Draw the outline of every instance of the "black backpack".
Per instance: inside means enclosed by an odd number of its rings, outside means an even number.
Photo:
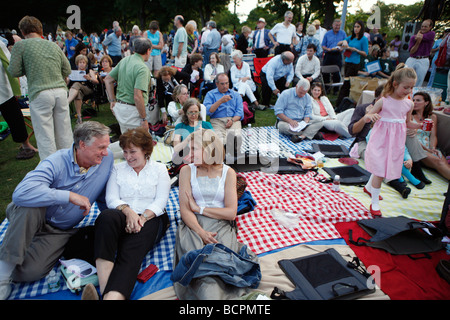
[[[285,259],[278,262],[279,266],[296,287],[292,292],[285,292],[275,287],[271,295],[271,299],[310,300],[348,300],[357,298],[375,292],[375,286],[373,280],[367,272],[360,266],[359,259],[355,257],[352,262],[346,262],[335,249],[331,248],[323,252],[307,256],[294,259]]]

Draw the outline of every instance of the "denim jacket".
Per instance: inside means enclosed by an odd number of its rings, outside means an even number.
[[[239,253],[233,251],[222,244],[218,243],[214,244],[207,244],[202,249],[194,250],[188,252],[182,256],[171,276],[172,282],[179,282],[182,286],[187,286],[193,278],[198,278],[208,276],[218,276],[226,283],[239,287],[246,287],[257,288],[261,279],[261,273],[259,263],[250,259],[252,258],[247,251],[247,246],[243,246]]]

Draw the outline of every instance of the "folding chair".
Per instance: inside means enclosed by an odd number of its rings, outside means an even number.
[[[262,85],[260,76],[261,70],[264,66],[273,56],[269,56],[271,57],[261,58],[254,58],[253,61],[254,66],[253,79],[257,85]]]
[[[335,65],[328,65],[324,66],[321,66],[321,78],[322,84],[325,90],[327,92],[326,88],[329,87],[340,87],[344,84],[343,79],[339,66]],[[334,83],[333,80],[332,74],[337,73],[339,74],[339,82]],[[324,74],[328,74],[330,75],[329,80],[329,82],[325,82]]]

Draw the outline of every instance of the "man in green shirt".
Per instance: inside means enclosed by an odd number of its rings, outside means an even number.
[[[105,79],[105,84],[110,103],[110,107],[118,122],[122,133],[124,133],[128,130],[141,126],[148,129],[148,124],[146,116],[146,105],[148,101],[148,94],[151,77],[151,73],[145,63],[149,58],[151,53],[152,45],[150,40],[146,38],[141,37],[134,40],[135,53],[121,60]],[[117,96],[114,92],[114,83],[117,82]]]
[[[71,73],[70,63],[59,46],[55,43],[42,39],[43,31],[41,22],[36,17],[26,16],[19,21],[19,28],[26,39],[16,43],[13,47],[8,72],[14,77],[20,77],[26,75],[28,86],[31,117],[40,157],[43,160],[60,149],[70,148],[73,143],[73,138],[67,94],[67,86],[65,80]]]

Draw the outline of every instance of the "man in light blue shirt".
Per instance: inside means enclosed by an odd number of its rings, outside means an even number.
[[[310,87],[309,81],[305,79],[300,79],[296,87],[283,91],[277,100],[275,105],[274,112],[277,117],[277,121],[276,126],[281,134],[289,135],[294,143],[299,142],[307,138],[311,139],[315,138],[320,139],[318,132],[322,127],[322,122],[311,121],[312,109],[312,101],[310,95],[307,93]],[[304,128],[300,130],[296,130],[303,122],[309,124]]]
[[[14,192],[12,198],[13,202],[8,205],[6,212],[9,224],[0,249],[0,299],[4,300],[9,296],[11,289],[10,281],[27,282],[39,280],[51,270],[62,254],[70,238],[84,228],[75,228],[90,211],[92,204],[96,201],[100,208],[105,208],[104,201],[104,190],[114,163],[113,155],[109,148],[109,135],[110,129],[106,126],[94,121],[87,121],[77,126],[74,131],[74,144],[72,148],[59,150],[45,159],[19,183]]]
[[[323,64],[324,66],[331,65],[336,65],[341,69],[343,64],[342,54],[343,48],[337,45],[346,38],[346,34],[341,28],[341,19],[335,19],[332,25],[332,29],[326,32],[323,39],[322,44],[324,55]],[[333,83],[337,83],[341,81],[339,73],[333,73]],[[325,83],[330,83],[329,78],[330,74],[325,74],[323,75]],[[334,89],[334,93],[336,93],[338,89],[337,85]]]
[[[214,21],[210,21],[208,24],[210,31],[207,38],[203,44],[203,60],[205,65],[210,62],[209,61],[209,57],[212,52],[218,52],[221,44],[221,36],[219,32],[218,32],[216,28],[216,24]]]
[[[269,105],[272,94],[278,95],[284,90],[289,87],[294,77],[294,71],[293,62],[295,57],[293,53],[289,51],[286,51],[276,56],[267,62],[264,66],[261,71],[262,93],[262,102],[263,108]]]
[[[117,63],[121,60],[122,56],[121,50],[122,38],[122,32],[121,27],[117,26],[115,26],[113,30],[114,32],[108,35],[103,42],[103,47],[104,45],[105,50],[111,58],[113,62],[113,67],[117,65]],[[106,50],[107,47],[107,52]]]
[[[183,25],[184,23],[184,19],[182,15],[177,15],[174,19],[174,24],[177,29],[174,37],[173,44],[173,55],[175,58],[175,67],[182,68],[186,65],[187,61],[187,50],[188,40],[187,33]]]
[[[244,117],[243,104],[243,100],[239,93],[229,88],[229,77],[224,73],[219,73],[215,79],[217,88],[208,92],[205,97],[203,103],[206,107],[207,113],[210,117],[211,124],[218,136],[225,142],[229,131],[232,130],[236,135],[240,134],[241,126],[241,121]]]

